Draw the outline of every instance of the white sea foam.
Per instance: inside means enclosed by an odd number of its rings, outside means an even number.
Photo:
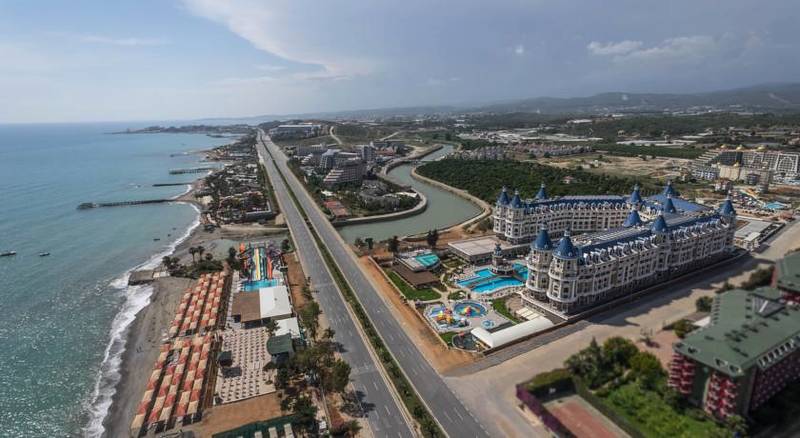
[[[200,225],[199,216],[200,210],[196,205],[189,204],[199,214],[196,218],[183,235],[170,244],[165,250],[155,255],[144,263],[124,273],[119,277],[110,282],[110,286],[123,292],[126,298],[120,310],[112,322],[109,342],[105,350],[103,360],[100,367],[91,399],[86,408],[89,420],[84,430],[85,435],[89,437],[100,437],[104,431],[103,422],[108,414],[111,406],[116,389],[121,377],[120,368],[127,340],[126,331],[135,319],[136,315],[150,303],[153,288],[147,285],[129,286],[128,280],[132,272],[141,269],[153,269],[159,265],[164,256],[172,254],[178,246],[189,237],[194,229]]]

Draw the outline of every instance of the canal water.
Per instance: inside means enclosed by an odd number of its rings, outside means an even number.
[[[472,203],[456,195],[429,184],[416,180],[411,176],[412,164],[406,164],[395,167],[388,173],[388,177],[399,184],[412,187],[426,196],[428,203],[426,210],[420,214],[405,218],[389,221],[347,226],[340,228],[339,232],[347,243],[351,243],[358,237],[362,238],[371,237],[377,241],[386,240],[394,235],[401,236],[422,233],[432,229],[442,229],[462,222],[475,216],[481,212],[480,208]],[[451,152],[454,147],[447,145],[425,157],[422,161],[430,161],[435,160]]]

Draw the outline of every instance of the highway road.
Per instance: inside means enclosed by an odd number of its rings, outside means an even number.
[[[313,287],[317,292],[316,298],[331,327],[335,332],[334,339],[342,345],[342,356],[351,366],[351,379],[356,390],[361,393],[369,425],[373,435],[377,437],[415,437],[413,427],[408,424],[397,399],[393,395],[390,384],[379,370],[378,359],[372,355],[349,313],[345,302],[324,262],[322,256],[310,231],[288,191],[263,143],[258,143],[257,148],[261,162],[264,164],[281,210],[285,217],[306,276],[311,277]]]
[[[320,238],[326,246],[361,303],[378,332],[406,375],[433,415],[449,436],[453,438],[472,437],[488,437],[489,435],[481,424],[454,394],[435,370],[431,367],[394,317],[386,304],[361,270],[354,255],[344,242],[299,181],[289,169],[283,152],[261,131],[259,148],[266,146],[272,155],[275,163],[283,174]],[[287,217],[287,223],[292,223],[295,219]]]

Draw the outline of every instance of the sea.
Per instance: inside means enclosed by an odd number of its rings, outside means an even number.
[[[136,313],[150,302],[151,286],[127,287],[127,277],[133,269],[157,265],[198,223],[198,210],[189,204],[175,203],[77,210],[79,203],[179,197],[189,186],[153,187],[155,183],[188,183],[202,174],[169,175],[169,169],[197,166],[204,156],[199,151],[232,141],[199,134],[109,134],[129,128],[144,127],[133,124],[106,123],[102,124],[56,124],[0,125],[0,252],[15,250],[17,255],[0,259],[0,436],[99,436],[117,383],[125,330],[132,322]]]

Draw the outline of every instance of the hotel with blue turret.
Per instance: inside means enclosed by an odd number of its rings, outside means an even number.
[[[539,311],[566,318],[618,297],[636,292],[660,282],[716,262],[734,253],[734,234],[736,227],[736,213],[729,198],[717,210],[682,199],[669,182],[662,193],[644,198],[637,185],[629,196],[569,196],[550,198],[543,184],[533,199],[522,199],[516,190],[511,196],[505,187],[497,200],[493,215],[495,235],[512,244],[530,243],[530,252],[527,258],[528,275],[525,288],[520,294],[525,305]]]

